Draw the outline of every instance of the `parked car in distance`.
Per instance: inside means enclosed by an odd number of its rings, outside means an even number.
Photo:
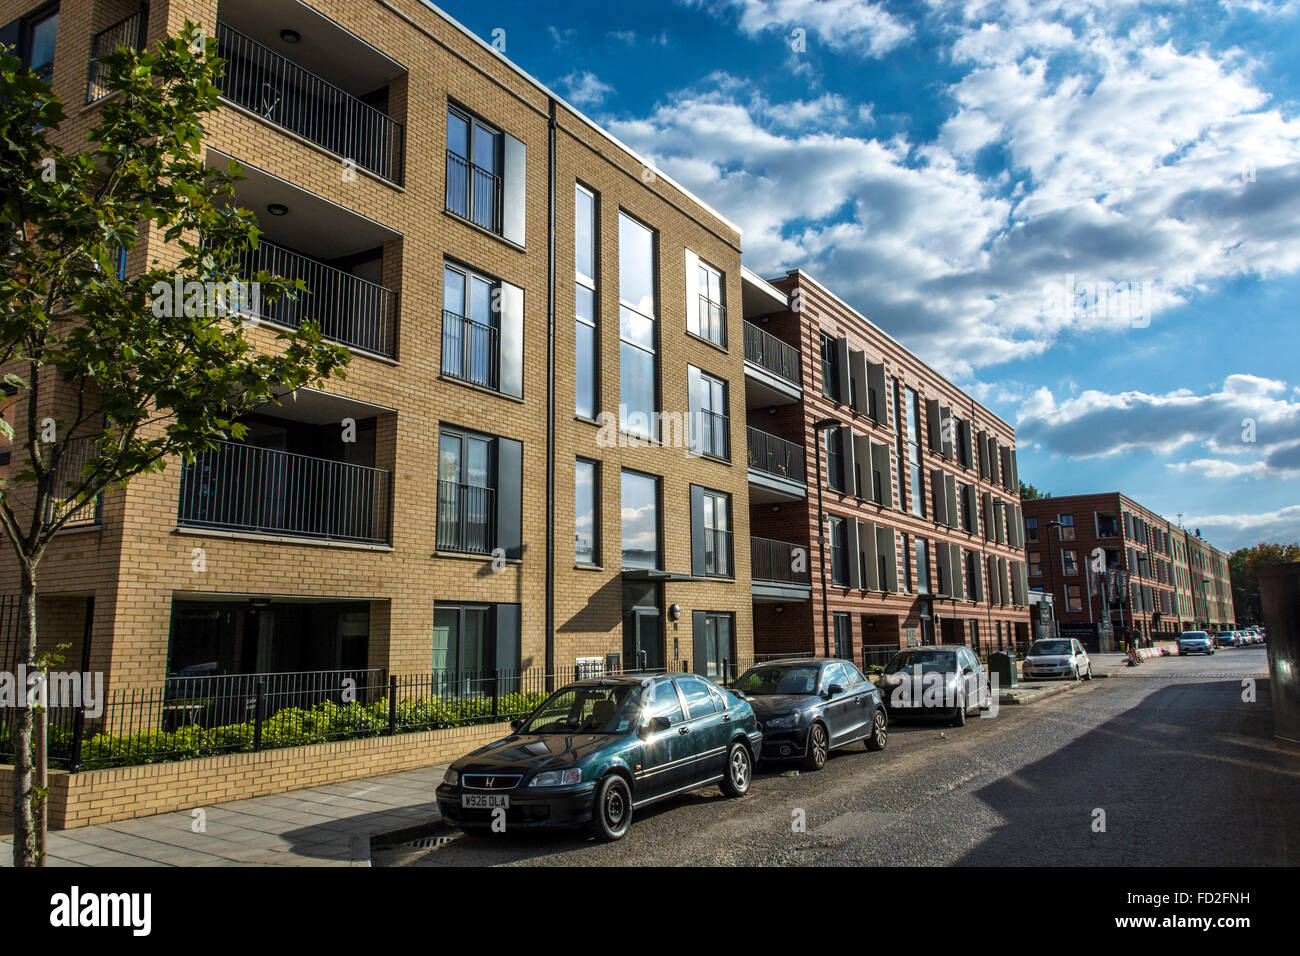
[[[1061,678],[1077,681],[1081,679],[1088,680],[1092,678],[1091,661],[1080,642],[1071,638],[1054,638],[1034,641],[1021,664],[1021,675],[1023,679]]]
[[[763,741],[750,703],[696,674],[600,677],[574,682],[556,691],[526,719],[513,721],[514,733],[474,751],[451,764],[435,794],[444,820],[467,832],[488,832],[504,812],[505,829],[589,825],[596,838],[612,842],[627,834],[635,809],[715,783],[731,798],[747,793]]]
[[[946,717],[955,726],[963,726],[969,713],[981,709],[980,692],[988,684],[985,669],[976,656],[965,645],[934,645],[901,650],[891,658],[877,684],[883,704],[890,719],[905,715]]]
[[[1233,647],[1238,646],[1238,641],[1235,632],[1231,631],[1220,631],[1216,636],[1217,642],[1219,647]]]
[[[1184,656],[1196,653],[1201,653],[1212,655],[1216,652],[1209,634],[1204,631],[1184,631],[1180,636],[1177,642],[1179,655]]]
[[[851,661],[836,659],[803,658],[768,662],[752,666],[732,684],[732,689],[744,695],[755,712],[763,738],[763,761],[801,760],[807,770],[822,770],[832,750],[863,741],[871,752],[885,749],[889,723],[877,689]]]

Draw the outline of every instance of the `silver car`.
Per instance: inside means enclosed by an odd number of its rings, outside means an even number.
[[[1204,631],[1188,631],[1181,634],[1177,642],[1179,654],[1181,656],[1197,653],[1212,655],[1215,653],[1214,645],[1208,633]]]
[[[1036,640],[1030,648],[1021,665],[1021,678],[1026,679],[1058,678],[1074,680],[1088,680],[1092,678],[1091,661],[1082,645],[1077,640],[1070,638]]]

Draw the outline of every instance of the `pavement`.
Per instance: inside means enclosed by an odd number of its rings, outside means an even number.
[[[422,830],[440,819],[433,794],[446,769],[443,765],[204,807],[201,818],[192,810],[49,833],[47,865],[52,867],[113,866],[370,866],[370,838],[375,834]],[[0,866],[12,866],[11,837],[0,838]]]

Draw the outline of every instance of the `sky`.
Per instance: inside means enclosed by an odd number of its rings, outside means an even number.
[[[766,277],[801,267],[1016,428],[1021,479],[1055,495],[1118,490],[1226,549],[1300,538],[1300,0],[1109,0],[862,2],[851,0],[660,0],[652,4],[503,0],[488,4],[446,0],[443,9],[522,67],[741,227],[744,264]]]

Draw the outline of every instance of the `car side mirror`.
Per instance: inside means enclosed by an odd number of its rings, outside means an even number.
[[[837,683],[832,683],[827,690],[828,697],[834,697],[844,692],[844,687]]]
[[[651,734],[661,732],[671,727],[671,722],[667,716],[657,716],[642,724],[638,732],[638,736],[644,740]]]
[[[525,721],[517,718],[510,721],[510,726],[513,731],[518,731],[523,725]]]
[[[963,675],[970,675],[974,673],[974,669],[968,666],[963,669]]]

